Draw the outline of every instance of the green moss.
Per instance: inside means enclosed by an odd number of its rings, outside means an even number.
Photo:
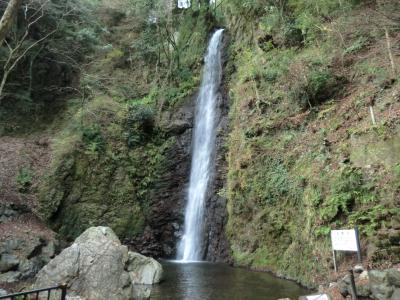
[[[266,269],[295,279],[307,285],[317,286],[319,278],[329,278],[332,266],[329,233],[332,228],[360,227],[364,248],[371,244],[386,251],[385,247],[373,240],[374,235],[390,226],[387,222],[396,211],[399,182],[396,167],[400,159],[397,155],[397,121],[388,121],[388,105],[396,105],[390,95],[398,89],[395,83],[387,81],[390,71],[388,66],[377,72],[385,57],[380,55],[367,62],[355,53],[369,51],[371,43],[379,44],[366,29],[353,31],[348,24],[358,24],[359,18],[355,1],[344,1],[340,4],[327,1],[308,2],[291,0],[286,8],[272,3],[264,12],[252,10],[263,2],[249,4],[245,11],[253,17],[253,21],[242,24],[232,17],[235,28],[235,40],[230,50],[232,58],[230,69],[231,129],[228,144],[228,175],[227,179],[228,219],[226,230],[236,264],[259,269]],[[380,119],[377,126],[370,126],[367,99],[376,98],[375,112]],[[241,10],[239,3],[231,2],[228,6]],[[247,34],[252,28],[256,29],[250,38]],[[337,29],[348,35],[337,36]],[[380,87],[386,82],[387,93]],[[327,16],[332,21],[327,22],[322,16]]]
[[[154,123],[152,113],[138,109],[132,111],[107,98],[97,98],[91,102],[84,111],[79,111],[69,126],[60,134],[59,139],[55,146],[56,154],[52,167],[41,188],[41,211],[43,215],[59,233],[68,238],[73,239],[88,227],[98,225],[106,225],[112,227],[121,238],[132,238],[142,233],[144,228],[146,215],[150,201],[150,196],[154,183],[161,174],[165,158],[165,151],[174,144],[174,139],[167,137]],[[66,141],[73,141],[73,144],[64,146]],[[136,144],[131,143],[132,138],[136,138]],[[151,105],[145,108],[151,109]]]

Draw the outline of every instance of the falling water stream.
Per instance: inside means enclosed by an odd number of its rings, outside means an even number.
[[[184,230],[184,234],[178,246],[178,259],[184,262],[197,261],[202,260],[203,256],[202,250],[204,219],[204,213],[205,201],[210,179],[214,169],[213,153],[215,148],[216,134],[217,105],[222,74],[221,58],[223,29],[219,29],[213,35],[210,41],[205,59],[205,66],[201,85],[196,105],[195,126],[193,135],[192,150],[192,161],[189,186],[188,191],[188,201],[185,213]]]
[[[177,261],[163,261],[165,280],[160,285],[145,287],[147,295],[151,295],[151,299],[158,300],[211,300],[252,299],[275,300],[279,298],[291,297],[295,298],[307,292],[292,282],[278,279],[269,274],[253,272],[242,269],[234,268],[224,264],[209,263],[203,261],[204,219],[204,214],[207,192],[215,167],[214,157],[217,121],[220,116],[218,105],[220,97],[219,92],[222,75],[221,57],[223,29],[215,31],[210,41],[205,59],[205,65],[199,94],[196,105],[195,123],[192,144],[192,160],[184,225],[184,234],[178,245]]]

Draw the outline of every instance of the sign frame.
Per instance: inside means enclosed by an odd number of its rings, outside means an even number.
[[[359,236],[359,232],[358,227],[354,227],[353,229],[335,230],[331,230],[331,243],[333,259],[334,267],[335,272],[337,272],[337,264],[336,251],[349,252],[357,252],[358,263],[362,263],[361,249]],[[356,249],[349,250],[351,249],[345,250],[335,250],[335,248],[333,242],[333,237],[332,233],[335,231],[354,231]]]

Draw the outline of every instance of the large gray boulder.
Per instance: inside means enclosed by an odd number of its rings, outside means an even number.
[[[80,236],[75,241],[70,247],[65,249],[56,257],[52,260],[38,273],[34,288],[38,288],[56,285],[63,283],[68,286],[68,297],[80,297],[80,299],[101,300],[112,299],[119,300],[134,299],[134,284],[139,283],[139,279],[148,283],[155,283],[155,279],[160,279],[158,274],[163,270],[152,271],[157,262],[151,259],[145,258],[150,266],[142,265],[138,263],[138,259],[133,259],[138,256],[129,252],[126,246],[121,245],[120,241],[113,231],[107,227],[93,227],[88,229]],[[51,299],[59,299],[60,293],[54,293]],[[133,282],[132,278],[138,281]]]

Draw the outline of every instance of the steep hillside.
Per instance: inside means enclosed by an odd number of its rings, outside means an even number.
[[[227,230],[235,263],[257,269],[265,269],[312,286],[333,276],[329,234],[331,229],[360,227],[364,264],[373,267],[398,263],[400,256],[398,241],[400,236],[399,184],[400,142],[399,128],[400,90],[398,66],[400,59],[399,43],[400,31],[398,15],[393,12],[399,9],[397,1],[364,1],[359,4],[349,1],[287,1],[256,1],[243,6],[240,2],[228,4],[226,10],[233,38],[230,61],[231,77],[229,83],[232,105],[228,163],[229,174],[225,193],[228,199],[229,220]],[[342,268],[346,271],[347,263],[354,260],[353,255],[340,258]]]

